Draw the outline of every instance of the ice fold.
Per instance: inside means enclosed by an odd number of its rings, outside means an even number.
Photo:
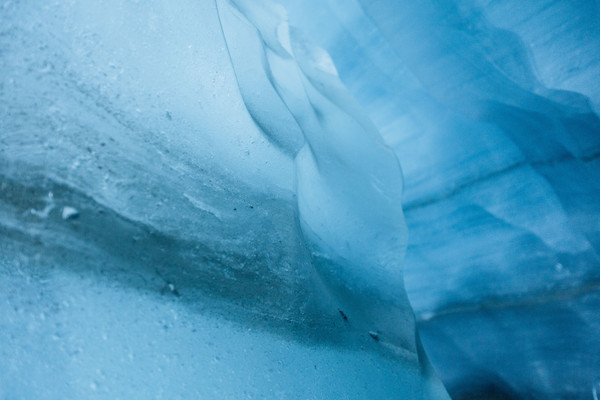
[[[410,362],[422,364],[427,371],[432,396],[443,396],[443,389],[427,368],[428,364],[415,333],[414,317],[403,288],[402,265],[407,239],[407,232],[401,205],[403,182],[402,173],[396,156],[382,141],[375,127],[345,89],[329,56],[325,51],[309,43],[297,29],[288,27],[285,15],[278,12],[268,13],[269,19],[258,18],[252,7],[260,8],[270,5],[268,1],[254,2],[234,0],[218,2],[224,34],[228,43],[235,41],[240,30],[228,25],[230,11],[231,4],[254,27],[267,59],[261,59],[264,75],[296,121],[306,142],[295,156],[296,184],[299,218],[304,236],[312,251],[318,273],[334,296],[342,305],[345,315],[365,332],[377,331],[377,339]],[[230,52],[238,80],[248,81],[246,59]],[[241,84],[242,97],[247,89]]]

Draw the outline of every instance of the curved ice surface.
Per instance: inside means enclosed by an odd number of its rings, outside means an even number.
[[[451,395],[520,398],[588,398],[599,369],[600,335],[598,328],[600,197],[599,175],[600,123],[598,118],[600,62],[597,49],[600,45],[599,7],[597,1],[450,1],[360,0],[286,1],[291,21],[331,54],[343,82],[365,109],[401,161],[405,179],[404,208],[410,235],[405,266],[406,288],[415,308],[424,343]]]
[[[414,338],[414,323],[408,302],[402,291],[402,264],[407,238],[404,216],[400,207],[403,183],[401,170],[395,155],[381,140],[376,129],[345,90],[338,78],[333,63],[324,51],[309,45],[295,29],[290,31],[284,18],[279,14],[266,21],[262,12],[262,19],[253,24],[258,33],[257,41],[264,43],[264,78],[269,81],[297,123],[306,141],[295,158],[299,215],[303,232],[315,255],[329,261],[320,269],[321,276],[330,284],[351,290],[356,293],[350,297],[360,297],[359,292],[367,291],[387,302],[396,304],[399,311],[398,319],[384,322],[390,326],[370,326],[387,331],[383,335],[397,336],[402,346],[414,353],[416,349]],[[237,77],[243,81],[249,80],[247,63],[248,58],[235,55],[232,59]],[[243,29],[236,25],[229,26],[231,17],[223,23],[227,38],[232,42]],[[256,2],[238,1],[233,3],[256,19],[248,10],[256,6]],[[378,313],[374,305],[362,311],[363,318],[374,318]],[[276,129],[279,135],[287,135],[286,125]],[[220,9],[221,15],[231,12],[224,4]],[[278,32],[278,38],[269,37],[274,32]],[[250,96],[242,86],[242,95]],[[259,2],[265,7],[267,2]]]
[[[231,54],[238,81],[248,82],[254,79],[268,81],[273,89],[267,104],[274,101],[277,94],[302,131],[305,143],[295,156],[296,184],[300,225],[313,255],[314,262],[320,277],[344,310],[344,319],[349,318],[364,332],[376,332],[377,339],[411,363],[422,364],[429,368],[415,333],[414,317],[403,287],[402,263],[407,239],[406,225],[400,205],[403,185],[401,169],[395,155],[382,141],[375,127],[362,112],[339,80],[333,62],[325,51],[312,45],[303,38],[300,32],[288,26],[284,12],[269,1],[232,0],[218,3],[222,25],[229,48],[235,47],[241,31],[246,38],[254,36],[255,45],[249,49],[259,50],[262,75],[258,66],[248,67],[248,58],[241,51]],[[443,396],[443,389],[435,377],[429,376],[433,387],[431,396]],[[251,98],[251,87],[240,86],[243,98]],[[288,134],[289,128],[280,125],[275,131],[278,136]],[[262,112],[251,104],[248,111],[255,116]]]
[[[376,128],[343,86],[328,53],[312,45],[286,23],[284,9],[268,1],[109,1],[101,3],[4,2],[0,16],[0,121],[0,251],[0,281],[5,290],[0,298],[0,398],[112,398],[116,396],[152,398],[448,398],[422,350],[402,281],[402,263],[408,236],[401,204],[403,181],[396,155],[382,141]]]

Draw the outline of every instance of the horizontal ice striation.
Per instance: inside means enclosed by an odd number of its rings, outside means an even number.
[[[287,25],[284,8],[267,1],[109,1],[101,3],[4,2],[0,18],[0,286],[0,398],[331,398],[448,398],[422,350],[402,280],[402,262],[408,237],[401,206],[402,174],[395,153],[384,144],[376,127],[346,91],[327,52],[313,46]]]
[[[597,49],[600,45],[599,11],[597,2],[540,1],[533,4],[514,1],[344,1],[310,2],[289,0],[284,2],[292,21],[332,55],[342,80],[362,105],[402,161],[405,180],[404,208],[410,234],[406,263],[405,282],[433,360],[452,395],[554,398],[588,398],[600,367],[598,358],[591,355],[600,353],[597,300],[600,283],[600,122],[598,118],[600,61]]]

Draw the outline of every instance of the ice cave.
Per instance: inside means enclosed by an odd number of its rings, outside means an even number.
[[[0,2],[0,399],[397,399],[401,400],[600,399],[600,1],[592,0],[5,0]]]

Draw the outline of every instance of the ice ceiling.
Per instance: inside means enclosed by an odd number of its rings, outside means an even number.
[[[597,1],[437,0],[285,0],[279,5],[266,0],[127,0],[43,2],[7,0],[0,8],[0,398],[92,398],[447,399],[495,399],[600,398],[600,7]]]

